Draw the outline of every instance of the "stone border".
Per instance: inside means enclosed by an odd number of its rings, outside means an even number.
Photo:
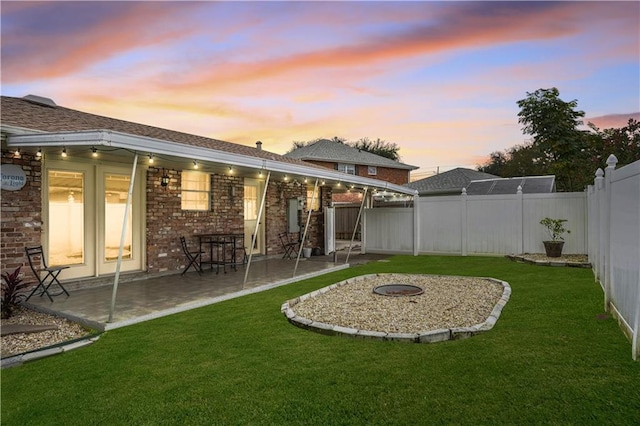
[[[337,335],[354,338],[420,343],[434,343],[443,341],[464,339],[492,329],[509,299],[511,294],[511,286],[505,281],[487,277],[477,277],[495,282],[503,286],[503,292],[488,318],[484,322],[468,327],[463,327],[422,331],[417,333],[391,333],[350,328],[310,320],[296,314],[292,308],[298,303],[305,300],[325,293],[340,286],[348,284],[352,280],[360,280],[380,275],[378,274],[366,274],[342,281],[287,301],[281,307],[281,311],[290,323],[301,328],[327,335]],[[408,275],[439,276],[426,274],[404,274]]]
[[[536,265],[539,266],[546,266],[567,267],[588,268],[592,268],[591,263],[587,262],[578,262],[559,260],[555,261],[551,260],[538,260],[528,257],[526,253],[522,255],[507,255],[506,257],[513,261]]]
[[[2,369],[12,367],[19,366],[27,362],[33,361],[73,350],[90,345],[95,342],[100,338],[100,335],[92,335],[87,337],[83,337],[43,348],[20,354],[10,356],[1,359],[0,364]]]

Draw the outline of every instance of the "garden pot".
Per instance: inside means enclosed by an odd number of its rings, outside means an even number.
[[[544,246],[547,257],[559,257],[561,256],[564,243],[564,241],[543,241]]]
[[[304,258],[308,258],[311,257],[312,248],[303,248],[303,256]]]

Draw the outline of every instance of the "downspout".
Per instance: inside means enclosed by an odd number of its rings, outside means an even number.
[[[366,199],[367,195],[368,187],[365,187],[365,188],[361,204],[356,221],[355,225],[350,242],[348,252],[346,257],[345,264],[349,263],[348,262],[352,247],[355,236],[360,220],[363,209]]]
[[[253,251],[257,237],[262,213],[264,209],[268,186],[270,179],[270,171],[269,171],[266,178],[264,191],[257,217],[256,222],[256,226],[253,234],[252,241],[249,252],[249,258],[248,260],[243,283],[243,288],[247,281],[247,280],[252,259]]]
[[[297,276],[296,275],[298,265],[303,248],[304,243],[307,234],[310,221],[311,213],[311,209],[309,209],[306,223],[298,253],[295,266],[294,268],[293,277]],[[316,179],[313,192],[311,201],[312,205],[316,202],[315,201],[318,185],[318,177]]]
[[[116,298],[123,254],[123,248],[126,237],[127,227],[130,208],[135,179],[136,168],[137,166],[138,154],[136,151],[134,158],[132,169],[130,182],[125,209],[118,255],[116,266],[116,271],[114,281],[111,304],[109,313],[108,322],[112,322],[115,308]]]

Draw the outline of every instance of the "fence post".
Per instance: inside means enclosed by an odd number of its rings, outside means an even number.
[[[416,193],[413,197],[413,213],[414,234],[413,251],[413,255],[415,256],[419,255],[421,238],[420,227],[420,204],[419,195]]]
[[[518,239],[517,243],[518,253],[515,254],[524,254],[524,236],[523,213],[524,209],[523,207],[524,199],[521,184],[517,188],[517,226],[518,228],[517,233]]]
[[[610,155],[607,160],[607,166],[605,170],[604,183],[605,188],[604,199],[604,216],[603,220],[604,224],[604,234],[601,235],[604,242],[602,278],[604,279],[605,295],[605,308],[608,313],[610,308],[611,296],[611,281],[612,277],[611,258],[611,237],[610,233],[611,225],[611,183],[613,174],[617,163],[617,159],[614,155]]]
[[[467,242],[468,238],[467,231],[467,193],[466,188],[463,187],[461,197],[461,256],[467,256]]]
[[[595,198],[594,205],[594,209],[596,213],[594,229],[597,234],[596,244],[594,244],[595,256],[593,263],[595,267],[595,275],[597,280],[601,282],[602,260],[602,250],[603,214],[603,201],[604,179],[604,171],[599,167],[596,172],[596,176],[594,180],[594,194]]]

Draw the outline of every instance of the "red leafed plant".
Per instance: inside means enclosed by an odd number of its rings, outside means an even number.
[[[29,285],[22,282],[22,277],[20,273],[21,265],[12,272],[13,273],[3,272],[2,275],[3,282],[1,288],[1,316],[4,320],[12,316],[13,310],[25,296],[26,291]]]

